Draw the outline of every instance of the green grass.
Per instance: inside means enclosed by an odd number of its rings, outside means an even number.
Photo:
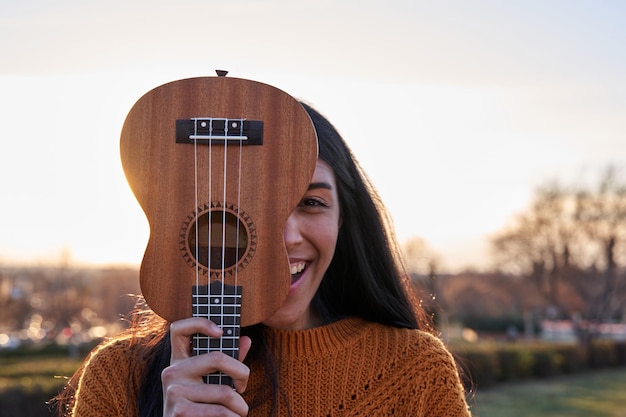
[[[540,417],[590,417],[626,417],[626,369],[622,368],[614,370],[606,370],[544,380],[538,380],[516,383],[510,383],[483,390],[478,389],[472,408],[474,417],[523,417],[527,416]]]
[[[10,417],[14,416],[29,417],[38,417],[51,416],[49,400],[60,392],[66,382],[66,377],[70,377],[79,366],[82,360],[56,355],[58,356],[10,357],[0,357],[0,412],[0,417]]]
[[[65,377],[71,376],[81,363],[81,359],[73,359],[65,357],[56,357],[14,358],[0,358],[0,392],[13,388],[20,388],[26,391],[33,390],[49,391],[53,389],[62,387],[65,382]]]

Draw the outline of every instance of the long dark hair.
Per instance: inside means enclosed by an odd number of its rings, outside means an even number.
[[[311,118],[317,132],[319,147],[319,158],[331,167],[335,175],[342,220],[334,257],[312,302],[312,307],[323,322],[331,323],[345,317],[360,317],[367,320],[393,326],[423,330],[433,332],[433,325],[422,308],[403,265],[389,219],[378,195],[344,141],[333,125],[311,106],[302,103]],[[169,365],[171,351],[167,324],[154,315],[153,325],[160,336],[158,340],[145,347],[148,359],[137,394],[137,402],[140,417],[162,416],[163,398],[160,377],[162,370]],[[271,350],[263,336],[263,325],[257,325],[242,331],[253,339],[251,351],[246,359],[246,363],[259,363],[268,381],[263,392],[252,401],[249,408],[254,408],[255,403],[264,401],[269,395],[275,405],[279,401],[280,391],[276,378],[277,360],[272,357]],[[143,328],[147,327],[144,315]]]
[[[404,268],[388,215],[377,193],[339,133],[331,123],[313,108],[303,103],[313,122],[318,136],[319,158],[328,164],[334,172],[337,185],[342,221],[334,257],[313,300],[313,307],[324,322],[333,322],[342,317],[357,316],[368,320],[398,327],[415,328],[432,331],[431,321],[421,308]]]

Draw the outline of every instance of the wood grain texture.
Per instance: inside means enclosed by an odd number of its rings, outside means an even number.
[[[203,77],[175,81],[156,88],[140,98],[129,112],[121,134],[120,147],[123,167],[128,181],[150,224],[150,237],[141,266],[140,277],[142,292],[148,304],[157,314],[170,321],[191,317],[191,286],[208,285],[210,280],[222,279],[230,285],[243,285],[242,327],[263,321],[282,305],[290,286],[289,265],[283,241],[283,228],[286,220],[308,187],[317,159],[317,137],[310,118],[299,102],[281,90],[258,82],[228,77]],[[209,208],[211,204],[238,208],[246,215],[240,217],[249,235],[249,244],[235,274],[234,267],[224,273],[197,264],[188,249],[183,244],[190,225],[201,210]],[[175,120],[195,117],[238,118],[263,121],[263,146],[232,146],[180,144],[175,143]],[[195,173],[197,163],[198,195],[196,200]],[[236,180],[241,159],[241,182]]]

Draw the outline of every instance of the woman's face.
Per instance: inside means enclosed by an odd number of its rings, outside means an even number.
[[[325,162],[318,160],[310,186],[297,207],[288,218],[284,231],[284,240],[288,254],[291,271],[291,285],[286,301],[279,310],[263,323],[273,328],[294,330],[314,327],[319,324],[318,319],[311,310],[310,303],[318,288],[331,261],[335,250],[340,223],[340,210],[335,179],[333,171]]]

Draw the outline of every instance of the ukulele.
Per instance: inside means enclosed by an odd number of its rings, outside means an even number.
[[[291,280],[288,258],[283,239],[283,225],[306,191],[312,177],[317,159],[317,136],[311,120],[301,104],[287,93],[263,83],[224,76],[226,72],[218,72],[218,76],[185,79],[167,83],[148,92],[135,103],[124,122],[120,143],[121,159],[126,178],[150,224],[150,236],[140,268],[140,283],[143,297],[152,311],[170,322],[193,316],[208,318],[223,328],[223,337],[216,339],[196,334],[192,339],[193,355],[218,350],[237,358],[240,327],[253,325],[270,317],[283,303],[288,293]],[[217,373],[204,378],[209,383],[233,384],[229,377]]]

